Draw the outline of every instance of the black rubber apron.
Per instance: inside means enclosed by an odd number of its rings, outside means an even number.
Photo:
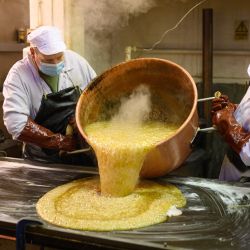
[[[43,95],[40,107],[34,121],[38,124],[50,130],[55,133],[60,133],[65,135],[66,129],[70,118],[75,115],[75,110],[77,102],[80,96],[81,92],[80,88],[77,86],[73,86],[55,93],[43,94]],[[62,157],[59,156],[59,150],[55,150],[42,148],[32,144],[25,144],[23,153],[25,158],[45,163],[62,163],[66,164],[89,165],[93,165],[93,160],[92,162],[91,157],[85,154],[81,154]]]

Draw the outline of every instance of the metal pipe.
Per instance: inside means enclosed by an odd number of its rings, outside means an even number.
[[[131,60],[132,56],[132,52],[136,52],[137,50],[138,49],[134,46],[127,46],[125,49],[125,61],[127,61]]]
[[[127,51],[132,58],[131,52],[143,52],[146,54],[152,54],[156,53],[163,54],[167,54],[165,55],[171,54],[184,55],[182,54],[189,55],[200,55],[202,54],[202,50],[196,49],[173,49],[167,48],[155,49],[149,50],[148,48],[132,46],[129,46],[125,47],[125,57],[127,53]],[[246,50],[213,50],[213,55],[220,56],[250,56],[250,52]]]
[[[213,69],[213,10],[211,9],[203,9],[203,52],[202,57],[203,67],[202,75],[203,73],[202,79],[203,77],[203,97],[207,96],[211,96],[212,92]],[[204,103],[203,106],[203,110],[204,114],[203,115],[209,125],[210,121],[210,104],[208,103]]]
[[[91,150],[91,148],[84,148],[86,149],[81,149],[68,152],[65,153],[68,155],[77,154],[87,152]]]

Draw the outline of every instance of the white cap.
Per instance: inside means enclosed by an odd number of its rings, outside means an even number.
[[[28,42],[30,42],[31,47],[37,47],[37,48],[42,54],[47,55],[51,55],[56,54],[62,52],[66,49],[66,46],[62,38],[61,33],[59,29],[53,26],[41,26],[30,33],[27,37]]]

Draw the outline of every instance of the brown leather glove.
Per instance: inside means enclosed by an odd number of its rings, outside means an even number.
[[[226,107],[214,113],[212,117],[212,123],[217,126],[216,127],[218,131],[224,138],[227,143],[239,154],[241,150],[244,145],[249,141],[250,137],[250,133],[244,130],[244,129],[236,120],[233,114],[236,108],[236,104],[228,103]]]
[[[229,100],[228,96],[226,95],[222,95],[218,98],[214,98],[212,101],[212,105],[211,114],[213,115],[215,112],[224,108],[230,103]]]
[[[76,149],[76,141],[73,137],[69,136],[65,136],[61,134],[57,133],[54,133],[48,129],[36,123],[30,118],[28,118],[28,120],[23,130],[18,138],[18,140],[28,143],[31,143],[36,145],[42,148],[55,149],[67,151],[72,151]]]

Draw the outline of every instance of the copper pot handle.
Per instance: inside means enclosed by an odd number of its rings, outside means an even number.
[[[60,151],[60,153],[59,154],[64,156],[68,155],[72,155],[77,154],[88,152],[92,149],[89,147],[90,148],[85,148],[72,151],[66,152],[68,151]]]
[[[212,100],[215,98],[219,98],[221,96],[221,92],[220,91],[216,91],[214,94],[214,96],[205,98],[201,98],[196,101],[198,102],[202,102]]]
[[[198,128],[196,134],[199,132],[204,132],[208,133],[213,132],[217,130],[215,126],[211,126],[213,127],[203,128]]]
[[[194,136],[190,142],[190,146],[192,149],[195,145],[197,140],[197,134],[200,132],[210,133],[216,131],[216,127],[214,126],[206,128],[200,128],[198,127],[196,131]]]

